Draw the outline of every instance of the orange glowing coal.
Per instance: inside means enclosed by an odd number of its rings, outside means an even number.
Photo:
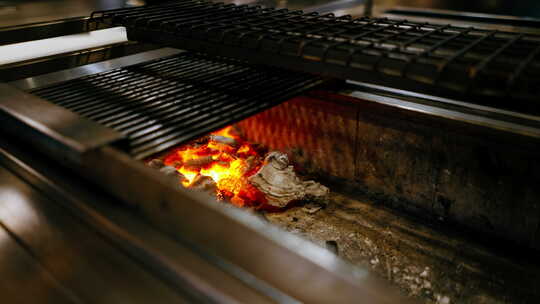
[[[219,199],[227,200],[238,206],[259,206],[265,204],[266,200],[263,193],[248,183],[247,178],[256,172],[262,164],[263,151],[259,151],[252,145],[245,141],[229,126],[193,142],[172,150],[163,159],[164,165],[176,168],[185,178],[181,183],[188,188],[197,188],[204,181],[211,179],[210,184],[215,187],[216,194]]]

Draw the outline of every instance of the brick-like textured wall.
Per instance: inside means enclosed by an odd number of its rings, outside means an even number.
[[[270,148],[287,152],[295,162],[309,171],[316,171],[325,172],[334,176],[350,179],[354,179],[355,173],[354,161],[355,155],[355,140],[357,112],[355,106],[340,105],[305,97],[299,97],[257,115],[244,120],[237,124],[246,138],[251,141],[264,144]]]

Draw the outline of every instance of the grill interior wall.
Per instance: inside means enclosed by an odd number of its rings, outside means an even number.
[[[421,123],[406,117],[389,117],[388,113],[377,113],[359,103],[300,97],[242,121],[237,125],[248,140],[266,145],[272,149],[286,151],[297,165],[307,174],[347,181],[352,191],[361,191],[391,207],[407,211],[436,222],[457,224],[491,236],[500,237],[540,250],[540,194],[537,189],[540,179],[540,158],[527,150],[509,146],[499,142],[470,136],[462,131],[446,129]]]

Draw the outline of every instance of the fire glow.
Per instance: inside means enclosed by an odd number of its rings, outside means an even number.
[[[195,188],[200,187],[204,180],[208,183],[208,179],[212,180],[211,185],[215,187],[216,194],[219,199],[227,200],[238,206],[260,206],[266,203],[264,195],[256,188],[249,184],[247,178],[255,173],[261,167],[263,151],[259,151],[252,145],[244,141],[234,132],[233,128],[229,126],[192,143],[182,146],[169,152],[163,159],[164,165],[173,167],[184,176],[182,183],[185,188]]]
[[[192,189],[215,193],[218,200],[227,201],[239,207],[252,207],[269,211],[277,211],[292,205],[290,203],[324,198],[329,192],[328,188],[312,180],[304,181],[297,174],[287,155],[279,151],[268,151],[259,145],[252,144],[242,139],[233,127],[228,127],[166,152],[165,156],[152,159],[147,162],[148,166],[158,170],[170,177],[172,182],[177,185]]]

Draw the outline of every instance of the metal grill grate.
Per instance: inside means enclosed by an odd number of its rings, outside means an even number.
[[[485,104],[519,110],[540,112],[537,102],[540,91],[540,35],[503,32],[454,26],[411,22],[404,20],[374,19],[365,17],[353,19],[349,16],[336,17],[332,14],[323,15],[255,6],[217,3],[201,0],[172,1],[162,5],[94,12],[91,17],[90,22],[127,26],[129,39],[163,43],[183,48],[231,57],[242,58],[251,62],[274,65],[331,76],[375,83],[420,92],[454,97]]]
[[[274,68],[255,68],[240,62],[223,59],[217,60],[186,52],[167,58],[113,70],[30,91],[36,95],[122,133],[126,135],[129,143],[128,152],[138,160],[237,121],[266,109],[322,82],[320,78],[300,73],[293,73]]]

